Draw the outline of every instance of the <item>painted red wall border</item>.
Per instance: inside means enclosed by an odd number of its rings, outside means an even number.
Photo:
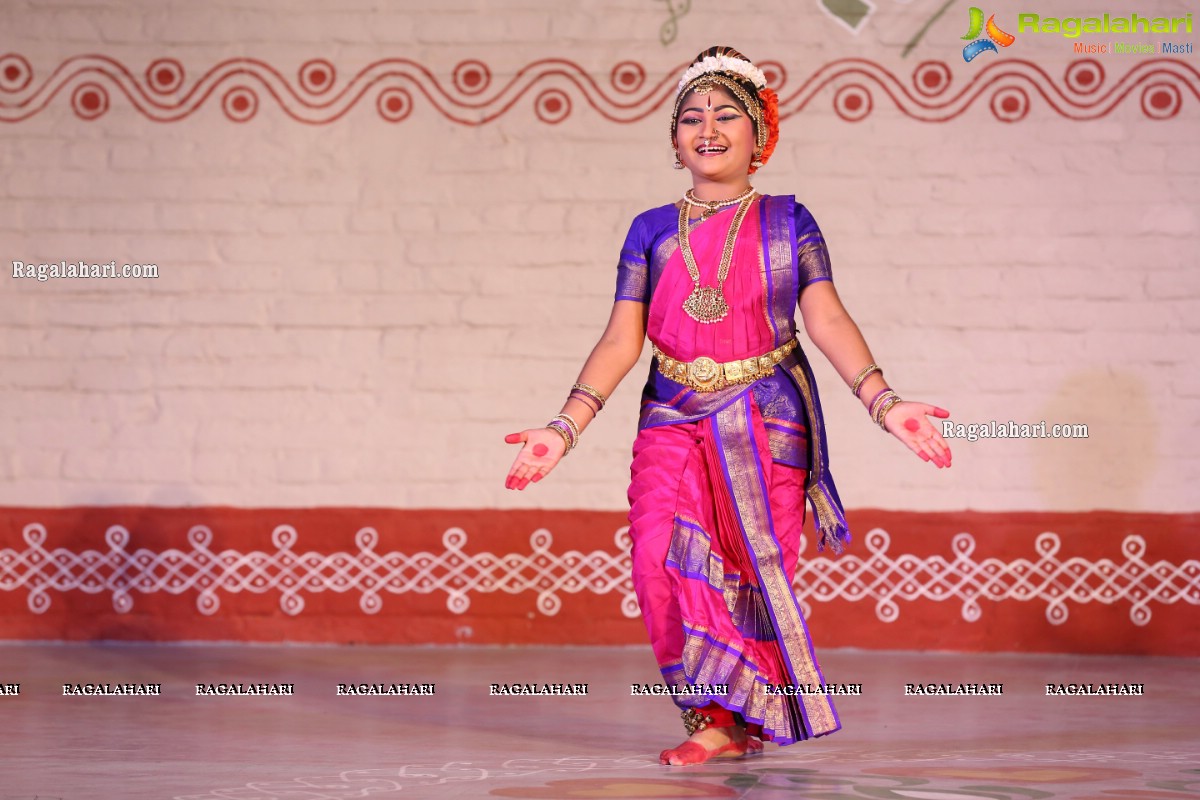
[[[0,508],[0,638],[67,640],[212,640],[362,643],[642,643],[645,636],[640,618],[621,613],[629,591],[628,575],[617,567],[623,556],[619,538],[626,516],[620,512],[337,508],[279,509],[128,507],[17,508]],[[858,511],[848,514],[856,538],[847,554],[853,559],[875,558],[895,586],[903,563],[935,565],[972,546],[967,563],[996,566],[998,579],[1017,586],[1012,565],[1037,560],[1039,543],[1057,546],[1058,586],[1088,583],[1087,599],[1065,601],[1066,619],[1053,622],[1046,594],[1030,599],[978,600],[978,619],[966,620],[962,598],[898,600],[893,621],[885,621],[875,598],[820,597],[820,584],[851,564],[814,553],[809,535],[797,583],[806,586],[811,632],[820,645],[887,649],[1200,655],[1200,518],[1198,514]],[[462,614],[451,610],[451,594],[442,589],[379,594],[377,611],[366,612],[362,590],[330,590],[339,568],[331,562],[324,574],[325,591],[299,591],[303,609],[288,611],[281,589],[215,591],[219,605],[209,614],[199,610],[199,587],[176,592],[128,583],[128,608],[121,609],[112,589],[84,588],[86,570],[112,577],[115,563],[129,582],[150,568],[129,561],[135,553],[192,552],[189,536],[202,538],[210,536],[202,552],[273,556],[282,552],[330,559],[341,554],[447,554],[447,537],[461,537],[448,558],[467,563],[482,553],[531,561],[527,573],[558,576],[604,574],[607,590],[560,586],[546,601],[534,584],[517,593],[468,591]],[[1102,567],[1111,561],[1113,585],[1140,587],[1148,617],[1139,625],[1132,595],[1104,602]],[[44,609],[32,610],[30,574],[61,575],[75,574],[69,590],[46,590]],[[48,558],[32,571],[30,536],[60,561]],[[911,584],[928,589],[941,581],[927,570],[914,574]],[[455,567],[448,563],[428,570],[448,587]],[[98,555],[90,566],[72,562],[88,551]],[[248,579],[256,568],[248,560],[236,570]],[[538,556],[530,540],[539,536],[545,555]],[[1028,585],[1051,585],[1033,574]],[[1127,558],[1140,541],[1140,557]],[[119,550],[124,560],[104,561]]]
[[[479,59],[466,59],[450,68],[401,58],[376,59],[343,81],[333,63],[321,57],[305,60],[293,77],[269,62],[253,57],[227,59],[207,68],[192,81],[180,60],[166,56],[153,59],[143,68],[97,52],[64,59],[44,79],[36,80],[33,66],[21,53],[0,54],[0,122],[20,123],[46,111],[61,94],[79,119],[90,122],[103,116],[119,103],[152,122],[183,122],[212,102],[231,122],[247,123],[268,103],[294,122],[323,126],[343,119],[360,105],[372,106],[380,119],[392,123],[404,122],[419,106],[461,126],[485,126],[527,101],[540,122],[558,124],[584,105],[610,123],[629,124],[663,111],[673,94],[683,63],[649,80],[645,66],[636,61],[617,62],[604,82],[573,60],[550,57],[528,62],[503,82],[494,80],[491,68]],[[1120,76],[1110,80],[1100,60],[1076,57],[1057,75],[1032,60],[1016,58],[997,59],[986,66],[963,64],[957,75],[946,61],[926,59],[906,73],[867,58],[842,58],[821,65],[795,84],[781,62],[769,60],[758,64],[779,96],[781,120],[801,113],[813,103],[826,102],[846,122],[859,122],[885,101],[911,120],[934,123],[951,121],[977,105],[985,105],[997,121],[1012,123],[1026,118],[1036,102],[1059,117],[1080,121],[1102,119],[1126,101],[1136,102],[1145,117],[1162,121],[1177,116],[1187,96],[1200,100],[1200,71],[1182,58],[1137,58]]]

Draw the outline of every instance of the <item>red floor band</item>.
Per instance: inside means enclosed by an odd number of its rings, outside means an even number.
[[[624,512],[330,508],[0,507],[0,638],[62,640],[204,640],[390,643],[641,644],[646,638],[630,580]],[[817,647],[1200,655],[1200,562],[1196,545],[1200,514],[908,512],[859,510],[848,514],[854,538],[844,556],[818,555],[807,530],[795,586]]]

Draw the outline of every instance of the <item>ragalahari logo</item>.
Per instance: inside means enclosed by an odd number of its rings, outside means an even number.
[[[995,24],[995,14],[988,17],[985,26],[983,11],[979,8],[973,7],[969,8],[970,21],[969,31],[961,38],[965,40],[973,40],[963,48],[964,61],[969,62],[985,51],[998,52],[997,45],[1001,47],[1008,47],[1015,41],[1015,37],[1003,31]],[[986,28],[987,38],[978,38]]]

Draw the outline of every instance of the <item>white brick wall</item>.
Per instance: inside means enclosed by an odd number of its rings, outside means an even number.
[[[225,119],[218,92],[182,122],[150,122],[110,83],[110,109],[96,121],[81,120],[70,109],[70,83],[39,114],[0,129],[0,504],[373,505],[407,507],[622,507],[644,359],[559,473],[529,493],[506,493],[501,482],[512,452],[501,436],[553,415],[608,314],[617,252],[632,215],[680,196],[686,179],[669,168],[664,109],[629,125],[608,121],[567,81],[555,78],[523,97],[501,118],[476,128],[450,123],[412,85],[413,113],[399,125],[380,120],[370,92],[336,123],[310,126],[288,118],[263,90],[256,117],[241,125]],[[1089,440],[957,443],[953,470],[937,473],[882,436],[817,355],[840,489],[848,505],[904,509],[1195,510],[1200,388],[1194,367],[1200,311],[1200,151],[1195,146],[1200,106],[1188,91],[1175,119],[1150,121],[1134,92],[1100,120],[1064,120],[1026,81],[1032,108],[1018,124],[997,122],[984,95],[948,123],[915,122],[875,87],[873,114],[859,124],[841,121],[830,108],[844,77],[785,122],[779,151],[755,184],[766,192],[800,194],[826,232],[840,291],[898,391],[949,407],[954,419],[1085,422]],[[667,4],[629,0],[601,4],[544,0],[418,4],[248,2],[195,8],[182,3],[7,2],[0,14],[0,51],[21,54],[33,68],[31,87],[0,102],[24,101],[68,57],[95,53],[121,62],[139,81],[154,58],[175,58],[187,72],[179,97],[226,57],[259,58],[294,86],[299,65],[323,57],[339,69],[334,95],[365,65],[383,58],[410,58],[451,88],[454,65],[469,57],[489,65],[493,90],[537,58],[577,62],[613,98],[609,72],[624,59],[645,65],[649,87],[716,40],[788,69],[786,97],[821,67],[846,56],[873,60],[910,88],[917,63],[941,59],[951,68],[953,95],[1000,58],[960,59],[965,9],[951,8],[906,59],[899,49],[935,10],[934,4],[882,2],[857,36],[820,11],[815,0],[758,2],[752,14],[696,2],[667,47],[659,41]],[[158,263],[158,281],[18,282],[6,277],[12,261],[80,260]],[[1035,64],[1058,86],[1072,57],[1065,38],[1025,35],[1003,57]],[[569,93],[574,112],[558,126],[541,123],[532,111],[537,91],[553,84]],[[1138,61],[1109,56],[1102,96]],[[1185,14],[1184,3],[1140,3],[1138,13]]]

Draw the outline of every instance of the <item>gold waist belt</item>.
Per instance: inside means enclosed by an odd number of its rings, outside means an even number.
[[[656,358],[658,370],[664,377],[687,386],[698,392],[712,392],[733,385],[750,383],[768,375],[799,343],[794,338],[778,348],[760,356],[720,363],[708,357],[701,357],[689,362],[678,361],[667,356],[652,342],[653,353]]]

